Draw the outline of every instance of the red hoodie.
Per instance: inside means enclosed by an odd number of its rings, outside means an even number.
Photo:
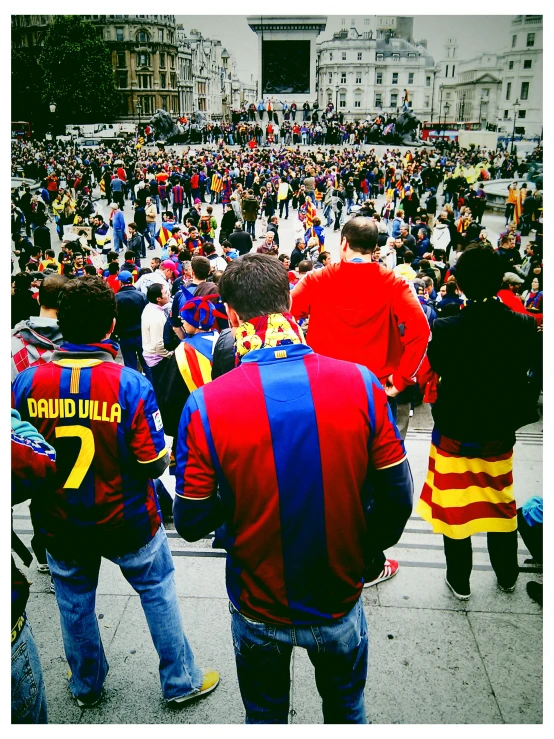
[[[391,373],[394,386],[400,391],[414,383],[415,375],[426,353],[430,332],[425,314],[407,282],[377,263],[342,262],[311,272],[293,288],[291,313],[295,318],[310,317],[307,341],[314,351],[330,357],[358,363],[368,367],[383,385]],[[399,323],[404,325],[403,336],[399,335]]]

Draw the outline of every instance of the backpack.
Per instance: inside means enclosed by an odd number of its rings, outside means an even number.
[[[200,218],[199,225],[199,229],[201,233],[205,233],[206,234],[210,232],[210,217],[208,216],[203,216]]]

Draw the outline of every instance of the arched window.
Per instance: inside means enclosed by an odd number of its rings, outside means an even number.
[[[142,43],[147,43],[149,40],[149,36],[147,32],[142,29],[137,32],[137,37],[136,35],[137,42]]]

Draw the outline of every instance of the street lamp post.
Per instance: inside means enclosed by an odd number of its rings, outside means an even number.
[[[439,137],[442,133],[441,119],[442,115],[442,102],[444,86],[440,85],[439,91],[440,90],[439,113]]]
[[[482,106],[485,101],[485,98],[481,96],[480,100],[479,113],[479,117],[480,129],[481,131],[483,127],[482,124]]]
[[[338,100],[339,86],[337,83],[335,86],[336,97],[335,102],[335,113],[338,117]]]
[[[445,111],[444,120],[444,127],[446,130],[446,125],[447,119],[449,112],[450,106],[448,102],[449,101],[446,101],[444,107],[444,113]]]
[[[517,98],[513,105],[514,111],[514,116],[512,133],[511,142],[511,154],[513,155],[515,150],[514,143],[516,123],[517,116],[520,105],[519,101]]]
[[[55,102],[51,102],[49,105],[49,109],[51,114],[50,124],[51,132],[51,139],[53,142],[54,138],[54,118],[57,106]]]

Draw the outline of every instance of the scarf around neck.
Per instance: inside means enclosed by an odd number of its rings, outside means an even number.
[[[111,339],[106,339],[100,342],[88,344],[75,344],[68,342],[63,342],[59,348],[60,351],[79,352],[96,352],[100,350],[105,351],[112,355],[115,360],[119,349],[119,345]]]
[[[235,341],[236,349],[236,366],[240,364],[244,356],[249,352],[264,348],[306,343],[298,324],[290,313],[276,313],[253,318],[243,323],[237,328]]]

